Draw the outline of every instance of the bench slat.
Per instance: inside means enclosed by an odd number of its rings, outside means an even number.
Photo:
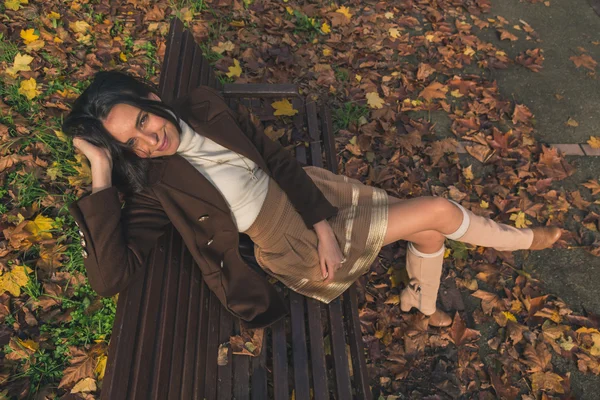
[[[231,97],[248,97],[257,98],[288,97],[295,97],[299,96],[297,84],[254,84],[250,83],[248,84],[224,84],[222,91],[224,96]]]
[[[364,351],[364,347],[358,312],[358,302],[356,290],[356,286],[352,285],[344,295],[344,314],[346,318],[347,329],[352,361],[353,370],[354,386],[358,399],[371,400],[372,396],[369,386],[369,381],[366,364]]]
[[[210,291],[205,283],[202,281],[202,289],[199,320],[199,333],[197,339],[198,345],[196,351],[196,356],[195,361],[196,365],[194,392],[193,399],[203,399],[204,393],[206,366],[206,356],[207,348],[206,344],[208,336],[208,327],[210,298]]]
[[[191,255],[186,250],[185,244],[181,241],[178,246],[178,250],[181,263],[177,296],[177,307],[174,326],[174,337],[179,339],[173,341],[173,347],[171,357],[171,364],[166,366],[170,376],[167,387],[169,393],[167,398],[176,398],[180,395],[182,387],[183,371],[183,364],[186,351],[185,344],[187,339],[186,335],[188,331],[187,327],[189,320],[189,311],[192,298],[190,285],[191,279]]]
[[[200,316],[202,304],[202,279],[199,268],[197,268],[192,257],[188,252],[186,262],[191,271],[190,284],[190,293],[188,309],[189,318],[186,327],[186,333],[185,350],[183,355],[182,385],[180,399],[190,399],[193,395],[193,387],[196,375],[195,374],[196,370],[195,365],[198,340],[198,334],[200,331]]]
[[[189,92],[188,89],[189,82],[192,80],[192,73],[194,50],[197,46],[194,39],[192,34],[188,31],[185,31],[183,35],[182,42],[182,51],[181,62],[182,66],[181,70],[178,84],[176,90],[176,98],[184,94]]]
[[[319,130],[318,123],[317,107],[315,101],[309,101],[306,105],[307,119],[307,123],[308,131],[310,139],[310,146],[311,164],[318,167],[323,167],[322,151],[321,144],[321,135]]]
[[[222,307],[220,302],[215,295],[211,291],[210,298],[210,304],[208,326],[208,336],[206,342],[207,349],[205,362],[207,366],[206,373],[205,396],[207,400],[216,399],[216,395],[217,367],[216,363],[217,359],[219,340],[219,326],[220,312]]]
[[[274,395],[275,400],[289,400],[288,368],[286,336],[285,329],[285,320],[281,319],[272,325],[272,350]]]
[[[217,398],[220,400],[226,400],[231,399],[232,393],[232,359],[231,348],[228,351],[228,357],[227,364],[223,366],[215,366],[218,370],[217,393]],[[228,342],[233,332],[233,316],[227,311],[221,313],[221,320],[219,332],[219,345]],[[210,360],[206,361],[210,363]]]
[[[237,356],[233,356],[234,363],[233,367],[234,371],[234,393],[233,397],[237,400],[249,400],[250,396],[249,389],[249,381],[250,377],[249,364],[250,362],[249,357],[236,355]],[[240,325],[239,320],[236,323],[236,327],[235,334],[240,334]]]
[[[319,116],[322,123],[321,125],[324,140],[323,145],[325,149],[325,156],[327,164],[327,168],[336,174],[338,171],[338,167],[335,142],[332,121],[331,114],[328,108],[324,104],[320,108]]]
[[[169,38],[161,71],[161,76],[159,88],[163,101],[170,102],[173,98],[177,80],[181,66],[180,58],[183,33],[183,23],[178,18],[174,18],[171,23]]]
[[[268,398],[267,373],[266,361],[267,345],[267,333],[269,329],[265,329],[265,330],[262,342],[262,349],[260,355],[257,357],[252,358],[252,390],[251,396],[252,400],[262,400]]]
[[[306,301],[307,305],[309,329],[311,360],[314,394],[314,400],[329,400],[329,391],[327,381],[327,372],[324,345],[324,340],[323,329],[321,319],[321,303],[315,299],[307,298]]]
[[[330,328],[330,333],[332,354],[334,361],[334,366],[336,381],[337,398],[342,399],[351,399],[351,385],[348,362],[348,358],[346,352],[346,340],[345,340],[341,301],[339,297],[328,304]]]
[[[295,292],[290,290],[289,292],[290,302],[290,310],[292,342],[293,365],[294,377],[295,400],[308,400],[310,396],[309,369],[309,362],[306,341],[306,337],[304,305],[304,297]]]

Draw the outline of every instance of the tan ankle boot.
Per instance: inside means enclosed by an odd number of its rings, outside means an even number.
[[[422,253],[415,249],[413,244],[409,242],[407,250],[406,263],[407,272],[410,280],[408,286],[401,292],[400,299],[400,307],[403,312],[408,312],[414,307],[430,318],[428,324],[434,326],[446,326],[450,325],[452,321],[450,317],[442,311],[436,309],[436,304],[443,264],[443,258],[445,249],[444,245],[438,252],[431,254]]]
[[[531,246],[528,248],[531,250],[538,250],[545,249],[550,247],[560,238],[562,234],[562,230],[557,227],[538,227],[532,228],[533,234],[533,240]]]
[[[449,239],[485,247],[490,247],[500,251],[509,251],[529,249],[533,242],[534,236],[533,230],[528,228],[521,229],[497,222],[485,217],[479,216],[466,209],[455,201],[449,200],[453,203],[463,212],[463,219],[462,223],[456,231],[450,234],[444,235]]]

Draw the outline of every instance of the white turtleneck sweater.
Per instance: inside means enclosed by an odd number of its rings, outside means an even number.
[[[251,160],[197,133],[185,121],[179,120],[182,131],[179,145],[176,152],[186,159],[216,187],[224,197],[232,212],[233,219],[237,226],[239,232],[244,232],[250,227],[257,217],[267,195],[269,176]],[[247,168],[251,168],[258,180],[253,180]],[[215,163],[219,161],[225,161],[228,163],[221,164]]]

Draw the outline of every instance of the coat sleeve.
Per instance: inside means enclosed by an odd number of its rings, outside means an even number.
[[[215,95],[211,100],[217,110],[224,107],[231,114],[238,126],[250,139],[262,156],[271,172],[273,178],[285,193],[303,220],[307,228],[314,229],[313,225],[320,221],[331,217],[337,214],[338,208],[331,204],[304,170],[301,164],[284,149],[278,141],[274,141],[257,129],[251,121],[246,109],[241,109],[239,113],[228,107],[219,92],[209,87],[201,87]]]
[[[110,297],[123,290],[128,286],[139,269],[145,267],[148,256],[170,221],[150,188],[127,198],[125,207],[121,208],[117,188],[113,186],[98,192],[84,196],[69,206],[69,210],[79,228],[83,246],[84,264],[91,287],[101,296]]]

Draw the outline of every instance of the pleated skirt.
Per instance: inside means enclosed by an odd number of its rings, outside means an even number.
[[[308,229],[284,192],[274,180],[270,178],[267,196],[255,221],[244,233],[248,234],[255,244],[254,251],[258,264],[269,274],[291,289],[306,296],[328,303],[344,292],[358,277],[367,272],[377,256],[383,244],[388,222],[388,196],[384,190],[366,185],[358,180],[335,174],[328,170],[313,166],[305,166],[304,169],[330,203],[339,208],[338,214],[328,220],[334,232],[340,248],[347,261],[334,274],[334,282],[324,283],[319,262],[317,234],[313,229]]]

